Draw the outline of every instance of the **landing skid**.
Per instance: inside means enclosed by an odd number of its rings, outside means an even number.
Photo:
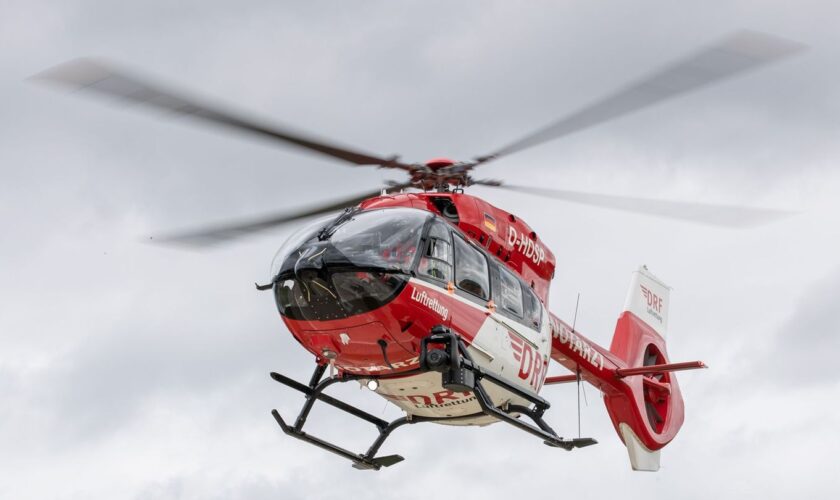
[[[329,385],[372,377],[344,373],[322,380],[327,365],[317,365],[308,386],[273,371],[270,376],[276,381],[303,393],[307,398],[293,426],[287,424],[276,409],[272,410],[273,416],[285,434],[316,446],[352,461],[355,468],[378,470],[382,467],[388,467],[404,460],[401,455],[376,456],[381,446],[393,431],[406,424],[472,419],[481,414],[488,415],[538,437],[547,445],[568,450],[597,444],[593,438],[562,439],[541,417],[551,404],[539,396],[514,386],[477,365],[470,356],[464,343],[459,337],[443,327],[436,327],[421,343],[420,369],[398,376],[431,371],[441,372],[444,388],[461,392],[472,391],[483,412],[477,414],[455,417],[427,417],[410,415],[388,422],[347,403],[322,393]],[[357,454],[327,441],[306,433],[303,428],[309,414],[316,401],[320,401],[368,422],[377,427],[379,435],[364,454]],[[506,404],[499,407],[494,405],[483,384],[484,379],[519,396],[533,404],[534,408],[522,405]],[[537,426],[517,419],[516,414],[528,416]],[[430,345],[444,347],[430,349]]]

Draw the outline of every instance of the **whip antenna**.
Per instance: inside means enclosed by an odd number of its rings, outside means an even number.
[[[578,438],[581,438],[581,417],[580,394],[580,384],[581,380],[580,373],[581,373],[579,363],[576,370],[577,398],[577,414]],[[578,292],[576,302],[575,311],[573,316],[572,333],[576,332],[576,321],[578,313],[579,308],[580,296],[580,292]]]

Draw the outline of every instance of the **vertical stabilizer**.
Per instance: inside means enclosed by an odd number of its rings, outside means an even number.
[[[639,471],[655,471],[659,469],[660,450],[673,439],[683,423],[684,415],[683,402],[675,376],[671,372],[641,373],[621,376],[622,390],[612,393],[605,393],[604,400],[616,430],[626,446],[632,468]],[[665,338],[668,328],[668,315],[670,303],[670,288],[643,266],[633,272],[623,311],[619,316],[610,348],[611,353],[623,361],[628,369],[668,364]]]
[[[629,311],[649,326],[664,339],[667,333],[668,321],[668,311],[670,304],[670,288],[652,274],[646,266],[642,266],[633,273],[630,288],[626,297],[624,311]]]

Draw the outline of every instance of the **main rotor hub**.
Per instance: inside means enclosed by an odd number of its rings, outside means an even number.
[[[451,159],[443,157],[439,157],[428,160],[424,165],[434,171],[443,168],[451,166],[455,164],[455,161]]]

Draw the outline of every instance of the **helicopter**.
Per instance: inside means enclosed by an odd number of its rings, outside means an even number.
[[[402,171],[408,177],[364,193],[305,210],[275,214],[168,236],[162,240],[205,248],[288,223],[309,220],[282,245],[273,259],[270,282],[255,287],[273,293],[278,312],[293,338],[314,357],[314,370],[307,384],[273,371],[272,379],[305,395],[305,402],[293,422],[271,410],[283,433],[349,460],[357,469],[378,470],[405,460],[399,455],[379,455],[380,448],[395,429],[419,423],[483,426],[503,422],[554,447],[570,451],[598,443],[594,438],[563,438],[544,420],[551,403],[539,394],[546,385],[585,382],[598,389],[634,471],[658,471],[661,450],[673,440],[685,420],[684,402],[674,372],[707,367],[702,361],[671,362],[666,347],[671,289],[644,265],[635,270],[609,348],[597,345],[548,309],[550,287],[557,266],[554,254],[525,220],[465,191],[474,185],[506,189],[590,205],[728,227],[750,227],[790,215],[778,210],[637,198],[512,185],[499,180],[474,178],[474,171],[482,165],[794,55],[805,46],[768,34],[746,31],[733,34],[492,153],[462,162],[440,157],[421,163],[404,162],[397,156],[377,156],[205,103],[99,60],[76,59],[34,76],[38,80],[173,113],[356,165]],[[373,425],[379,433],[367,451],[357,453],[303,430],[314,404],[326,404]],[[390,422],[325,393],[330,386],[351,382],[360,384],[404,411],[404,416]],[[567,375],[547,376],[552,360],[570,371]]]

